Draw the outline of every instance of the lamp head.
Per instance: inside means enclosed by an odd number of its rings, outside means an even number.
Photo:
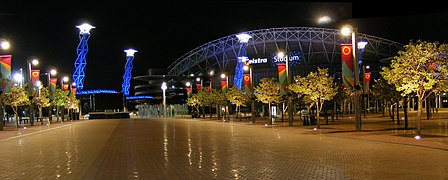
[[[353,27],[350,25],[345,25],[341,28],[340,32],[341,30],[341,34],[344,36],[348,36],[352,34],[351,33],[353,32]]]

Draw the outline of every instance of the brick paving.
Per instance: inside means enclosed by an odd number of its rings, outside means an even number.
[[[416,141],[412,136],[414,129],[408,130],[393,130],[394,125],[387,118],[379,115],[372,115],[363,121],[363,132],[353,132],[354,124],[348,116],[330,123],[315,131],[312,126],[301,126],[297,120],[294,127],[290,127],[285,123],[278,122],[274,125],[264,126],[264,120],[257,119],[257,123],[251,124],[247,121],[225,121],[214,119],[193,119],[189,118],[169,119],[92,120],[84,120],[23,128],[8,128],[0,134],[0,179],[448,179],[448,153],[444,114],[424,122],[422,139]]]

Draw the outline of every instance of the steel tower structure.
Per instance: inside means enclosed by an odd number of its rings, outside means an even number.
[[[253,36],[248,35],[250,34],[243,33],[236,35],[236,36],[241,44],[240,47],[239,55],[237,59],[236,67],[235,67],[234,86],[239,90],[241,90],[242,83],[243,77],[243,69],[244,63],[246,60],[247,59],[246,54],[246,50],[248,43],[249,39]]]
[[[129,94],[130,82],[132,76],[131,73],[133,66],[132,62],[134,58],[134,53],[139,51],[137,51],[133,49],[128,49],[123,51],[126,52],[126,57],[127,61],[125,65],[125,72],[123,76],[122,92],[126,98]]]
[[[80,31],[79,36],[80,42],[77,48],[77,58],[74,64],[75,71],[74,71],[72,80],[76,83],[78,90],[82,90],[85,76],[86,56],[86,55],[88,51],[88,42],[90,35],[90,29],[95,28],[95,27],[90,25],[86,23],[83,24],[78,26],[76,26]]]

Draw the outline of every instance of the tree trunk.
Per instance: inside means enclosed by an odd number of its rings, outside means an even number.
[[[268,103],[268,107],[269,117],[269,121],[270,123],[268,124],[272,125],[272,120],[271,107],[271,103]]]
[[[316,123],[318,130],[320,127],[320,114],[321,106],[323,105],[320,105],[320,101],[318,99],[316,106],[317,106],[316,109]]]
[[[64,122],[65,118],[65,109],[62,105],[61,107],[61,122]]]
[[[393,124],[394,123],[394,119],[395,115],[394,116],[395,109],[393,108],[393,104],[392,104],[389,109],[390,109],[390,116],[392,120]]]
[[[407,99],[407,95],[404,99],[404,110],[405,124],[405,129],[408,129],[408,119],[407,106],[407,102],[408,104]]]
[[[418,105],[417,120],[417,135],[420,135],[421,133],[421,119],[422,111],[423,99],[420,97],[418,97]]]
[[[431,113],[430,115],[431,112],[431,109],[429,97],[427,97],[426,100],[426,112],[427,120],[430,120]]]
[[[12,107],[14,111],[15,115],[16,127],[19,128],[20,126],[19,127],[19,122],[18,115],[19,117],[18,112],[18,107]]]
[[[56,122],[59,122],[59,109],[60,109],[57,105],[56,107],[56,115],[57,119]]]
[[[400,121],[399,112],[399,102],[397,98],[397,107],[396,105],[397,109],[396,107],[397,111],[397,125],[400,125]]]
[[[41,124],[42,126],[43,124],[43,119],[42,116],[43,118],[42,113],[42,107],[39,107],[39,113]]]

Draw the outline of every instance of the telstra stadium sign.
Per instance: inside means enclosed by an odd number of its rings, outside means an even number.
[[[300,63],[301,59],[301,53],[296,51],[292,51],[289,55],[285,55],[284,57],[278,57],[277,54],[272,54],[270,60],[272,66],[276,66],[278,64],[282,64],[286,63],[286,60],[289,59],[290,65],[297,65]],[[265,64],[269,63],[268,58],[253,58],[251,59],[247,59],[249,64]]]

